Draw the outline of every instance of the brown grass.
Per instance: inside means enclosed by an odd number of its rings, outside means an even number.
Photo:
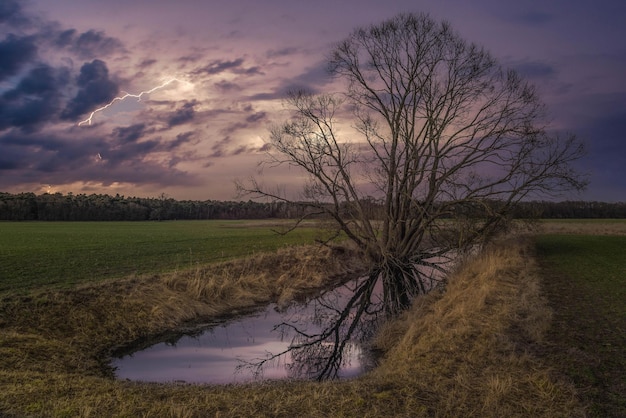
[[[6,332],[13,332],[35,339],[44,339],[54,345],[69,343],[70,352],[59,351],[56,356],[66,354],[62,369],[73,372],[82,370],[96,375],[102,372],[105,362],[98,360],[113,348],[126,345],[140,339],[178,330],[189,325],[224,315],[231,315],[239,310],[249,310],[272,301],[285,300],[284,293],[297,298],[349,275],[363,272],[364,268],[350,250],[331,250],[327,248],[293,247],[275,253],[261,254],[242,260],[207,266],[171,274],[136,277],[81,286],[67,290],[35,292],[25,297],[14,296],[5,298],[0,305],[0,327]],[[22,364],[39,364],[25,357]]]
[[[261,416],[450,416],[511,417],[520,416],[568,417],[581,415],[571,388],[557,380],[525,349],[541,339],[551,315],[538,291],[536,269],[523,244],[507,242],[470,261],[451,278],[446,293],[433,294],[419,300],[408,313],[384,327],[376,341],[385,354],[379,369],[352,381],[318,383],[306,382],[276,382],[227,386],[151,384],[117,381],[106,373],[106,354],[114,347],[258,304],[298,297],[327,282],[328,275],[336,277],[363,269],[350,251],[332,253],[327,250],[302,249],[172,275],[131,278],[67,291],[46,292],[23,298],[10,298],[0,301],[0,412],[15,416],[152,417]]]
[[[578,219],[574,220],[569,219],[565,220],[543,220],[538,224],[540,232],[544,234],[572,234],[595,235],[626,235],[626,220],[622,219],[594,219],[582,220]]]
[[[410,381],[415,393],[427,394],[434,404],[428,411],[437,416],[521,416],[571,417],[583,415],[577,403],[574,390],[562,382],[555,381],[543,364],[529,354],[526,348],[539,343],[550,324],[551,312],[540,292],[536,266],[527,253],[527,244],[509,243],[505,246],[501,243],[467,264],[452,277],[446,293],[442,295],[431,295],[417,304],[405,315],[404,320],[393,323],[390,330],[381,333],[384,348],[390,351],[382,366],[374,373],[396,381]]]

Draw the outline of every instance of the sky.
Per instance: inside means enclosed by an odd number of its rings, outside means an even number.
[[[177,199],[208,200],[237,200],[234,181],[255,175],[271,186],[296,191],[304,176],[296,170],[260,170],[258,163],[264,159],[270,127],[289,117],[283,100],[288,90],[301,87],[316,92],[333,92],[341,89],[326,73],[326,58],[334,45],[347,37],[355,28],[379,23],[402,12],[427,13],[436,20],[446,20],[466,40],[483,46],[504,66],[514,69],[536,86],[548,110],[551,129],[572,133],[584,140],[589,154],[576,165],[590,180],[589,188],[580,194],[562,196],[560,200],[626,201],[626,3],[622,0],[520,0],[512,1],[490,0],[345,0],[131,0],[0,0],[0,191],[16,193],[23,192],[101,193],[148,197],[164,195]]]

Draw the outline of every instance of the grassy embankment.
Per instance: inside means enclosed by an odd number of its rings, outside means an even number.
[[[507,241],[468,262],[451,278],[447,292],[424,297],[406,314],[383,329],[377,341],[386,354],[378,369],[352,381],[322,383],[284,382],[230,386],[148,384],[114,381],[103,366],[103,355],[113,347],[193,321],[270,300],[287,300],[310,287],[323,285],[329,274],[339,275],[362,268],[347,252],[333,254],[309,248],[275,255],[258,255],[243,261],[195,268],[175,273],[150,274],[86,284],[62,289],[32,289],[25,293],[5,292],[0,306],[0,412],[22,416],[298,416],[579,416],[583,414],[572,387],[550,372],[543,359],[533,354],[550,328],[550,310],[540,291],[540,281],[529,242]]]
[[[553,233],[537,237],[537,250],[542,266],[543,287],[554,314],[553,324],[546,337],[545,355],[553,367],[568,377],[578,390],[583,403],[588,406],[588,415],[594,417],[626,417],[626,222],[620,221],[608,222],[590,221],[574,223],[561,221],[547,223],[545,230]]]

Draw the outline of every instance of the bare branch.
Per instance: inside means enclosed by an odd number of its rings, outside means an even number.
[[[402,14],[379,24],[357,29],[331,51],[329,65],[331,73],[347,83],[343,96],[324,94],[315,96],[301,91],[291,93],[285,101],[293,111],[292,118],[271,130],[272,163],[296,166],[309,175],[303,191],[307,204],[334,221],[338,228],[366,254],[374,272],[381,274],[386,287],[387,301],[397,311],[407,306],[413,296],[429,290],[420,267],[443,271],[450,255],[484,243],[507,225],[510,213],[521,200],[581,189],[586,181],[571,167],[585,152],[577,137],[551,134],[545,121],[545,108],[534,88],[516,73],[503,67],[484,49],[464,40],[445,22],[438,22],[423,14]],[[340,118],[351,113],[354,117],[353,130],[339,131]],[[253,183],[247,190],[258,196],[277,198]],[[377,210],[371,211],[372,202],[376,202]]]

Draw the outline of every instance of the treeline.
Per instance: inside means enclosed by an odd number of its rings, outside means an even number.
[[[180,220],[236,219],[295,218],[302,215],[304,208],[300,205],[281,202],[227,201],[212,201],[174,200],[163,195],[156,198],[126,197],[118,195],[113,196],[98,194],[43,194],[25,193],[13,194],[0,192],[0,220],[21,221],[35,220],[44,221],[113,221]],[[512,215],[517,218],[549,218],[553,219],[608,218],[626,218],[626,203],[589,202],[585,201],[541,202],[533,201],[520,203]],[[456,212],[474,217],[482,217],[479,209],[463,207],[459,207]],[[374,201],[368,200],[366,207],[374,214],[382,210]]]
[[[125,197],[118,194],[114,196],[98,194],[76,194],[46,193],[38,195],[31,193],[10,194],[0,192],[0,220],[23,221],[35,220],[44,221],[139,221],[229,219],[291,218],[299,216],[301,209],[295,205],[288,205],[282,202],[272,203],[228,201],[205,201],[177,200],[163,196],[155,198]]]

